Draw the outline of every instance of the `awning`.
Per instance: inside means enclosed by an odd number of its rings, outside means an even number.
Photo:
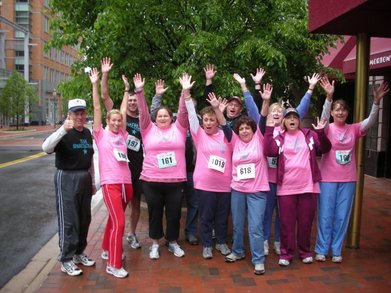
[[[349,53],[355,46],[355,37],[348,36],[344,36],[344,41],[342,42],[338,40],[336,44],[336,48],[329,48],[329,53],[322,56],[322,64],[326,67],[331,67],[333,68],[342,70],[343,68],[343,62],[346,57]]]
[[[379,69],[386,68],[391,68],[391,38],[371,38],[371,42],[369,64],[369,68],[370,74],[372,74]],[[351,75],[355,73],[356,69],[356,46],[354,46],[346,57],[343,62],[343,73],[346,75]]]

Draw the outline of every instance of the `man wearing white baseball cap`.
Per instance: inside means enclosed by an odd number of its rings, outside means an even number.
[[[90,130],[84,127],[86,120],[86,102],[82,99],[71,99],[68,103],[68,115],[62,126],[48,137],[44,142],[42,146],[43,151],[49,154],[55,152],[55,163],[56,169],[54,178],[56,197],[56,205],[58,218],[59,240],[60,252],[58,259],[62,264],[61,271],[71,276],[81,275],[82,271],[77,265],[91,266],[95,265],[95,261],[88,258],[83,252],[87,245],[87,236],[89,227],[91,220],[91,198],[95,191],[93,176],[93,147],[92,136]]]

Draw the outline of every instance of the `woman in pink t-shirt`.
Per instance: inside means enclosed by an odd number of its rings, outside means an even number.
[[[120,111],[115,109],[108,112],[106,120],[108,130],[103,129],[102,124],[102,113],[98,93],[98,87],[99,73],[97,69],[93,68],[90,73],[90,79],[93,86],[93,101],[94,111],[93,134],[98,149],[99,157],[99,171],[104,201],[109,212],[109,215],[105,230],[102,246],[103,249],[102,258],[108,259],[106,270],[107,273],[119,278],[123,278],[128,276],[128,272],[122,267],[122,241],[125,223],[125,217],[124,212],[128,203],[132,199],[133,191],[131,181],[131,175],[128,164],[126,140],[128,134],[126,131],[126,114],[127,100],[123,99]]]
[[[140,179],[142,183],[145,198],[148,206],[149,220],[149,236],[152,240],[149,257],[156,260],[160,257],[159,248],[159,241],[164,235],[168,243],[168,250],[177,257],[183,257],[185,253],[177,242],[179,235],[181,213],[182,191],[184,183],[187,179],[186,169],[185,150],[186,133],[188,126],[187,110],[184,104],[184,98],[190,97],[190,90],[194,83],[188,74],[184,73],[179,79],[182,88],[177,119],[173,124],[172,121],[172,113],[166,106],[160,106],[155,113],[155,118],[156,124],[152,123],[144,95],[144,80],[139,73],[133,77],[139,112],[139,120],[141,133],[144,146],[145,155]],[[166,218],[166,234],[163,230],[163,215],[164,211]]]
[[[312,225],[316,210],[316,196],[319,192],[320,171],[317,164],[316,157],[316,152],[325,153],[329,151],[331,147],[330,142],[324,134],[323,129],[326,122],[318,120],[317,126],[313,125],[315,131],[300,128],[300,119],[298,111],[293,108],[287,108],[284,113],[284,118],[281,126],[284,131],[273,138],[274,123],[271,115],[268,115],[264,144],[265,156],[278,156],[277,171],[277,193],[280,212],[280,234],[281,252],[279,261],[279,265],[284,266],[288,266],[293,259],[296,247],[296,225],[297,227],[297,241],[299,252],[299,256],[302,260],[302,262],[308,264],[313,262],[312,254],[310,249]]]
[[[324,262],[330,250],[332,255],[332,261],[336,263],[341,263],[342,259],[341,252],[344,239],[347,229],[354,197],[357,178],[356,172],[355,149],[355,143],[361,137],[366,135],[366,131],[376,123],[380,101],[389,92],[388,83],[383,83],[378,87],[373,89],[373,102],[372,109],[368,118],[359,123],[347,124],[346,120],[349,114],[349,108],[345,101],[341,100],[337,100],[332,103],[332,99],[334,91],[334,81],[331,85],[328,79],[326,76],[321,80],[321,84],[327,95],[321,116],[328,121],[331,115],[335,122],[326,126],[325,132],[332,145],[330,152],[322,156],[320,167],[322,175],[322,179],[320,185],[320,195],[318,198],[318,225],[317,238],[315,250],[316,253],[315,260]]]

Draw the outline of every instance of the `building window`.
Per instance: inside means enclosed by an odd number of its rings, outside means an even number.
[[[45,16],[44,19],[44,32],[49,33],[49,18]]]
[[[15,66],[16,71],[17,71],[22,74],[24,75],[24,63],[23,65],[17,64]]]

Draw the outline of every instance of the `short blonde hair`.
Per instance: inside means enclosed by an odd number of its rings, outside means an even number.
[[[120,110],[116,109],[111,109],[113,110],[108,111],[106,117],[107,120],[111,120],[110,119],[112,115],[119,114],[122,118],[122,112],[121,114]]]

